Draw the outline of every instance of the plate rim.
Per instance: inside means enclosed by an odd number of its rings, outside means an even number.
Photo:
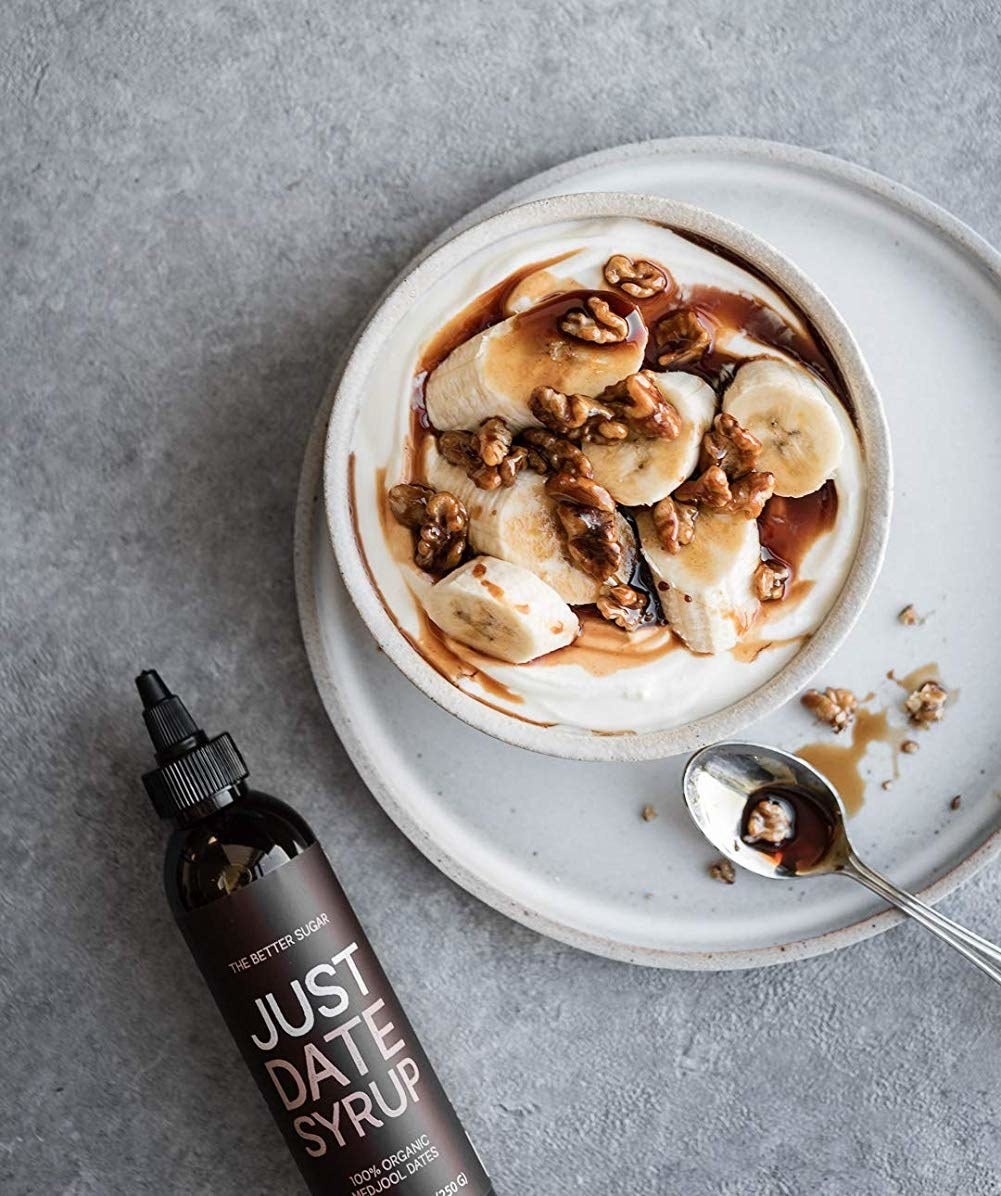
[[[293,542],[294,578],[299,619],[310,670],[325,711],[362,780],[396,826],[445,875],[490,907],[540,934],[608,959],[671,970],[716,971],[765,967],[826,954],[882,933],[904,919],[902,914],[892,908],[819,935],[772,946],[726,951],[675,951],[612,940],[575,927],[530,909],[478,875],[440,846],[402,804],[380,772],[352,718],[349,703],[329,671],[322,643],[313,567],[315,512],[326,522],[322,493],[324,447],[330,412],[344,366],[375,310],[392,290],[428,256],[462,230],[586,169],[644,157],[726,154],[747,159],[768,160],[835,179],[881,198],[955,243],[1001,286],[1001,254],[975,230],[932,200],[869,169],[816,150],[768,140],[723,136],[696,136],[625,143],[579,156],[525,179],[470,211],[431,241],[388,283],[344,350],[311,426],[297,492]],[[964,859],[920,892],[923,899],[933,903],[948,895],[1001,853],[1001,825]]]

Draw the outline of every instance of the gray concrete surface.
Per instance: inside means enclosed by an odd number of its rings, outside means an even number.
[[[409,3],[8,0],[0,12],[0,159],[3,622],[0,868],[3,1021],[0,1054],[0,1191],[21,1194],[297,1193],[297,1179],[170,921],[160,893],[160,831],[137,781],[148,760],[131,683],[138,665],[157,664],[215,728],[231,728],[271,787],[294,795],[323,838],[504,1196],[552,1194],[999,1193],[999,994],[912,927],[816,962],[747,975],[655,974],[601,961],[544,940],[490,912],[438,875],[395,830],[365,791],[325,719],[301,650],[291,586],[291,521],[297,473],[311,418],[340,347],[375,294],[428,237],[504,186],[580,152],[642,137],[711,132],[764,136],[831,151],[913,185],[1001,242],[1001,13],[996,3],[764,3]],[[946,904],[952,913],[996,934],[1001,923],[1001,878],[995,868]]]

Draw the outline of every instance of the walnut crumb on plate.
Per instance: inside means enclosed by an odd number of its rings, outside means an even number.
[[[728,859],[722,859],[708,867],[709,875],[714,879],[726,884],[734,884],[736,875],[734,866]]]
[[[904,707],[911,721],[917,725],[926,727],[942,719],[946,702],[948,698],[948,692],[937,680],[928,680],[915,689],[905,700]]]
[[[950,801],[950,809],[954,811],[960,808],[962,799],[960,794],[956,794]]]
[[[924,622],[923,618],[919,616],[913,604],[909,604],[898,613],[898,621],[905,626],[914,626]]]
[[[851,689],[828,687],[823,692],[816,690],[807,691],[801,698],[802,703],[820,721],[827,722],[837,734],[843,731],[853,719],[859,702]]]
[[[658,815],[656,810],[651,804],[647,804],[642,807],[641,816],[644,822],[649,822],[657,818]]]

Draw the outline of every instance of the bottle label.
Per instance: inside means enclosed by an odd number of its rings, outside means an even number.
[[[322,851],[316,843],[293,860],[251,884],[182,917],[180,923],[191,950],[312,1192],[326,1196],[487,1196],[493,1189]]]

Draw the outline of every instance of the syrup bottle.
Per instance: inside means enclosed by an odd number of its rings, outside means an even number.
[[[247,787],[248,768],[228,733],[209,739],[154,671],[146,670],[136,679],[158,767],[142,777],[157,814],[174,824],[165,860],[165,885],[170,906],[222,1014],[310,1189],[317,1196],[373,1196],[388,1192],[405,1196],[493,1196],[493,1189],[309,824],[285,803]]]

